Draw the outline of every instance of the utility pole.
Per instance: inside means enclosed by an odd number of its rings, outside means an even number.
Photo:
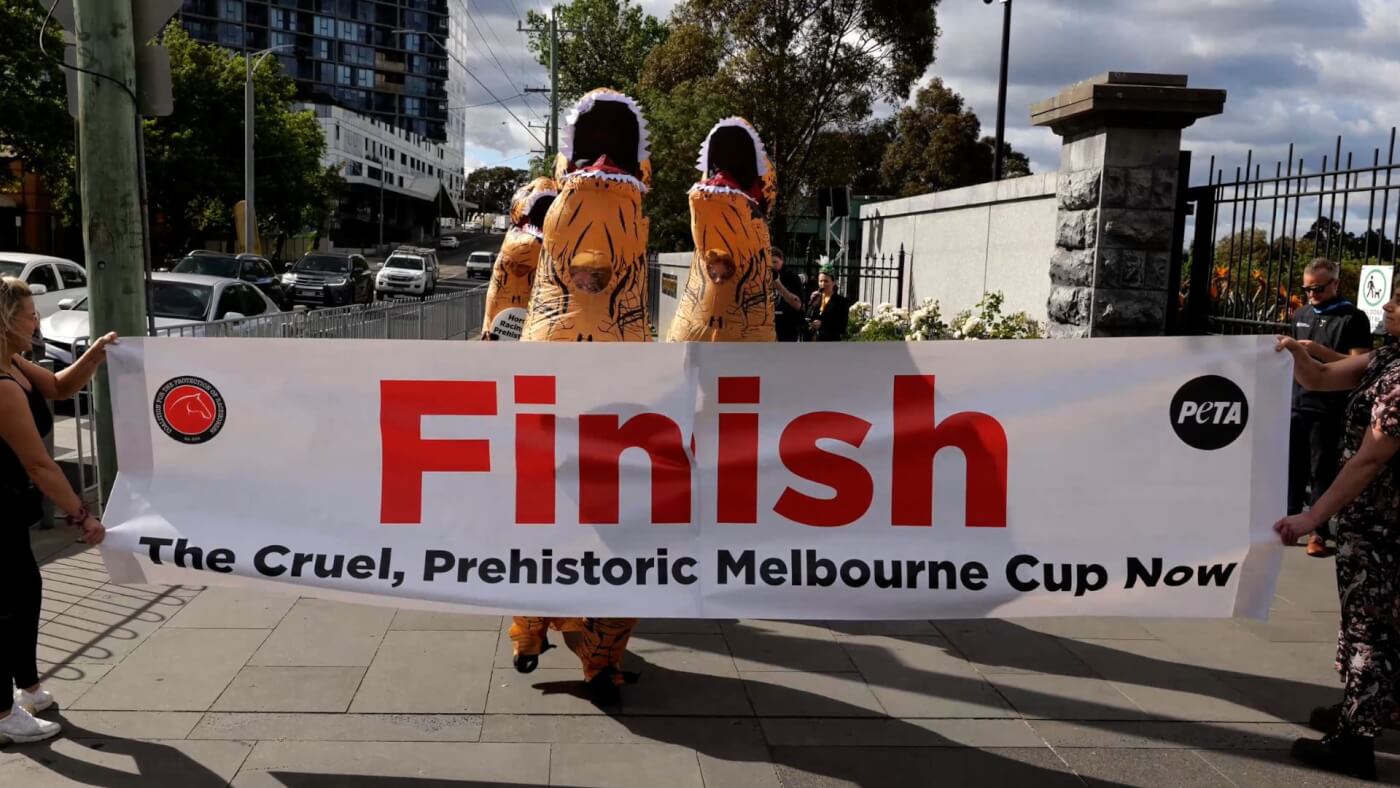
[[[549,35],[549,55],[550,87],[547,89],[550,95],[550,114],[545,145],[546,164],[553,171],[554,161],[559,151],[558,134],[559,104],[558,73],[559,60],[557,53],[560,35],[581,32],[576,30],[559,29],[559,9],[556,5],[552,9],[546,28],[525,28],[521,22],[517,23],[517,31],[539,35]],[[543,93],[546,89],[534,88],[526,88],[524,93]]]
[[[1003,26],[1001,44],[998,106],[996,128],[996,146],[994,156],[994,180],[1001,180],[1004,175],[1004,142],[1005,112],[1009,56],[1009,41],[1011,29],[1012,0],[1000,0],[1003,4]],[[994,0],[984,0],[989,5]]]
[[[85,162],[101,162],[101,166],[84,166],[78,172],[87,260],[89,321],[92,339],[113,330],[125,337],[139,337],[146,332],[146,296],[144,276],[144,224],[139,186],[138,137],[141,122],[136,97],[137,79],[132,7],[129,3],[106,0],[74,0],[74,32],[83,45],[78,48],[78,65],[90,72],[77,75],[79,157]],[[95,376],[93,406],[97,431],[96,444],[100,493],[105,502],[111,490],[117,469],[110,382],[104,365]]]

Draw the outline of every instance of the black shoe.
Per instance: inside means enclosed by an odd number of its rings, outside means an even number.
[[[1297,739],[1290,750],[1294,758],[1314,768],[1335,772],[1366,780],[1374,780],[1376,776],[1373,739],[1368,737],[1334,734],[1320,740]]]
[[[523,674],[527,674],[533,672],[538,666],[540,655],[554,647],[547,637],[543,641],[540,654],[536,655],[518,655],[513,658],[513,665],[516,671]]]
[[[1325,734],[1331,734],[1335,732],[1341,717],[1341,704],[1336,704],[1331,706],[1319,707],[1313,709],[1309,717],[1308,725],[1312,729]]]
[[[587,689],[590,699],[595,705],[600,707],[615,706],[621,703],[621,692],[613,677],[615,672],[609,667],[600,672],[587,682]]]

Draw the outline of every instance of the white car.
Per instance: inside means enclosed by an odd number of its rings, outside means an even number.
[[[422,296],[432,295],[436,291],[437,283],[437,271],[434,258],[430,255],[414,254],[398,251],[388,257],[376,275],[375,286],[376,293],[381,295],[404,294]]]
[[[460,241],[457,236],[449,235],[444,235],[439,240],[439,247],[446,249],[456,249],[460,247]]]
[[[470,253],[465,265],[468,278],[479,275],[489,279],[492,273],[496,255],[486,251],[478,251]]]
[[[261,290],[243,281],[203,275],[157,272],[152,275],[152,297],[149,306],[157,328],[253,317],[282,311]],[[61,368],[74,362],[73,346],[78,341],[85,343],[90,339],[87,293],[84,289],[61,300],[58,311],[41,321],[41,334],[44,340],[45,354]]]
[[[26,282],[34,293],[33,300],[42,319],[58,311],[60,300],[73,295],[75,290],[86,288],[87,280],[85,270],[76,263],[67,259],[41,255],[11,252],[0,252],[0,276],[16,277]]]

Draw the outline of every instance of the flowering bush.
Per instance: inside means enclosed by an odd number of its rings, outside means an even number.
[[[865,302],[857,302],[850,307],[846,339],[852,341],[921,341],[947,339],[1019,339],[1043,337],[1041,326],[1023,311],[1007,315],[1000,313],[1005,297],[999,292],[985,294],[974,308],[960,312],[948,323],[944,322],[938,302],[927,298],[912,312],[884,303],[874,307]]]

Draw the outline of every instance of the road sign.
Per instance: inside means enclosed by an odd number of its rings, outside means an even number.
[[[146,44],[159,33],[182,4],[182,0],[130,0],[133,17],[133,39],[135,43],[135,78],[139,112],[144,117],[165,116],[173,113],[173,100],[169,53],[163,46]],[[76,66],[75,23],[72,0],[61,0],[53,10],[53,15],[63,27],[65,44],[64,61],[70,66]],[[77,73],[70,68],[64,70],[68,93],[70,114],[77,117]],[[47,10],[49,3],[45,0],[37,0],[38,4]]]
[[[1368,265],[1362,267],[1361,271],[1358,296],[1358,305],[1370,318],[1373,333],[1382,333],[1383,307],[1391,296],[1393,284],[1393,267],[1388,265]]]

